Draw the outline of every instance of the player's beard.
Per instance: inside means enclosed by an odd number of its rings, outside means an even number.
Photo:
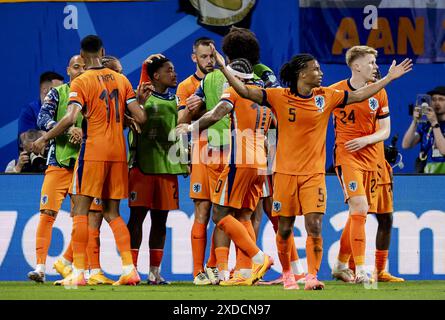
[[[213,71],[213,66],[212,69],[210,71],[208,70],[204,67],[199,64],[198,63],[198,67],[200,71],[204,74],[207,74]]]

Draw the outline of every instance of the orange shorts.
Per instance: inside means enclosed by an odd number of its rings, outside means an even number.
[[[273,180],[274,184],[273,188],[274,190],[273,196],[272,215],[289,217],[307,214],[310,213],[325,213],[326,207],[326,198],[327,200],[326,189],[325,174],[323,173],[308,175],[290,175],[278,173],[275,173]]]
[[[258,169],[254,168],[248,168],[242,167],[237,169],[235,165],[227,165],[224,169],[219,178],[216,186],[212,195],[212,203],[237,209],[247,208],[253,211],[256,207],[260,198],[265,175],[258,174]]]
[[[377,196],[376,192],[377,186],[377,172],[375,171],[362,170],[357,168],[355,168],[348,166],[342,165],[336,167],[336,172],[343,190],[345,201],[346,204],[350,197],[357,196],[366,196],[369,207],[368,212],[376,212],[377,200]]]
[[[379,214],[391,213],[394,211],[393,204],[393,197],[392,184],[390,183],[388,184],[377,185],[376,195],[377,199],[377,202],[376,211],[373,211]]]
[[[271,175],[267,175],[266,174],[265,179],[262,189],[262,193],[261,198],[265,198],[270,197],[273,195],[273,176]]]
[[[143,207],[158,210],[174,210],[179,208],[178,185],[178,180],[177,175],[169,174],[145,174],[141,172],[139,168],[135,167],[130,169],[129,174],[129,207]]]
[[[197,164],[192,164],[191,168],[190,183],[190,198],[198,200],[210,200],[210,195],[209,180],[207,170],[207,165],[200,163],[195,163]]]
[[[75,164],[73,180],[70,189],[70,193],[73,195],[81,195],[104,199],[113,199],[117,200],[127,198],[128,186],[128,168],[126,162],[97,161],[79,160]]]
[[[64,168],[50,165],[45,172],[44,181],[42,185],[41,193],[40,210],[49,210],[57,212],[59,211],[62,203],[66,197],[72,181],[73,173],[73,169]],[[90,210],[93,211],[102,211],[101,199],[95,198],[91,205]]]

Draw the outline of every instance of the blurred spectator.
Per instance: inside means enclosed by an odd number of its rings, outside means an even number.
[[[419,156],[416,160],[416,172],[421,173],[445,173],[445,90],[445,86],[439,86],[427,93],[432,97],[431,101],[431,105],[426,108],[425,114],[428,120],[426,123],[418,123],[422,115],[421,107],[415,106],[413,113],[413,120],[410,126],[404,136],[402,146],[405,149],[411,148],[420,143],[420,152]]]
[[[30,129],[34,129],[38,130],[37,123],[37,117],[41,107],[43,101],[46,95],[49,91],[51,87],[55,87],[63,84],[64,77],[57,73],[51,71],[47,71],[40,75],[40,95],[39,99],[31,102],[23,107],[19,116],[18,123],[18,138],[23,133]]]
[[[32,143],[43,135],[44,131],[40,131],[35,129],[29,129],[28,131],[24,132],[20,135],[19,158],[16,160],[11,160],[8,164],[5,171],[7,173],[37,173],[44,172],[47,166],[46,163],[46,156],[37,155],[31,151]]]

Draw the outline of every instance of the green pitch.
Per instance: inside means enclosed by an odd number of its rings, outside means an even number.
[[[402,283],[378,283],[377,289],[365,289],[362,285],[348,284],[337,281],[325,281],[326,287],[324,291],[303,291],[303,284],[298,291],[286,291],[280,286],[227,287],[211,286],[195,286],[190,282],[176,282],[167,286],[150,286],[143,284],[136,287],[88,286],[75,289],[67,289],[63,287],[55,287],[51,283],[39,284],[28,282],[0,282],[0,300],[34,300],[38,299],[51,300],[147,300],[270,300],[274,299],[281,300],[314,300],[318,299],[327,300],[351,299],[368,300],[396,300],[400,299],[431,300],[445,300],[445,281],[409,281]]]

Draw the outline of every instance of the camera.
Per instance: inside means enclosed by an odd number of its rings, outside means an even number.
[[[396,145],[398,138],[398,134],[394,135],[389,146],[385,146],[384,151],[386,160],[392,165],[393,165],[396,163],[397,159],[399,153],[397,148]]]
[[[32,152],[29,155],[30,163],[31,167],[35,170],[32,171],[35,171],[40,172],[45,170],[47,161],[45,157],[39,154],[36,154]]]

